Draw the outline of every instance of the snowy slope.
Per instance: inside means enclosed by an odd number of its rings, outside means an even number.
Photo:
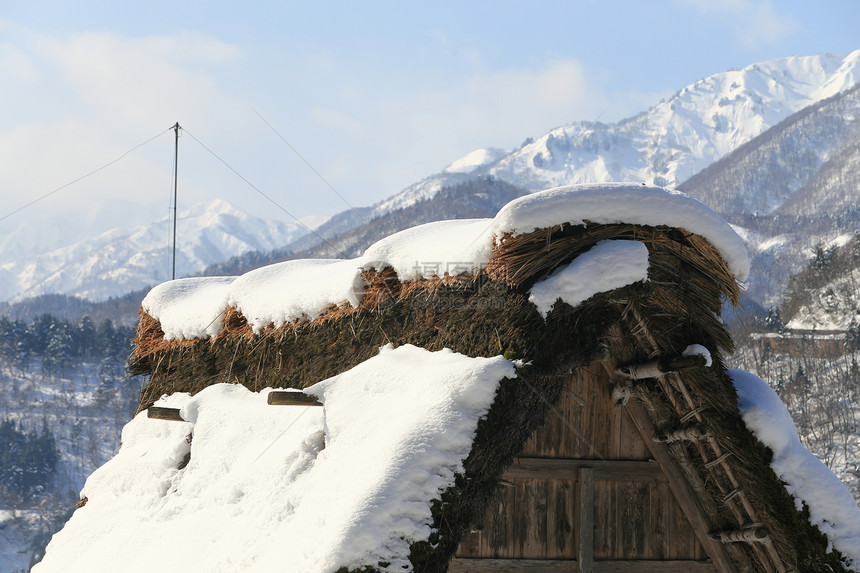
[[[0,300],[17,300],[46,293],[70,294],[98,301],[171,278],[171,222],[165,217],[150,224],[131,228],[117,227],[61,248],[38,252],[8,248],[0,252]],[[299,226],[254,218],[220,200],[199,204],[179,214],[176,271],[178,276],[193,274],[207,266],[252,250],[269,251],[299,237],[305,230]],[[9,245],[16,244],[9,238]]]
[[[856,327],[860,322],[860,276],[860,267],[845,275],[840,277],[822,287],[812,290],[809,294],[811,300],[807,306],[801,307],[795,316],[790,320],[786,326],[791,329],[812,330],[847,330]]]
[[[157,219],[161,216],[163,209],[121,199],[109,199],[88,205],[86,213],[70,215],[69,213],[35,207],[26,211],[29,216],[16,217],[5,220],[0,227],[0,264],[12,261],[11,253],[18,259],[33,257],[95,236],[110,230],[116,226],[119,220],[130,226],[138,226]]]
[[[786,484],[786,488],[797,500],[801,500],[809,507],[810,519],[828,537],[828,541],[855,567],[860,563],[860,512],[845,485],[814,455],[802,445],[791,416],[775,391],[765,382],[754,375],[740,370],[730,369],[728,373],[738,393],[738,407],[748,428],[773,451],[773,458],[770,463],[775,472]]]
[[[830,242],[821,244],[817,249],[817,258],[801,273],[792,278],[792,285],[787,296],[788,300],[782,309],[787,328],[803,330],[831,330],[844,331],[857,328],[860,323],[860,232],[840,236]],[[856,343],[848,345],[856,348]]]
[[[470,173],[480,168],[493,164],[508,154],[505,151],[497,148],[483,148],[474,151],[448,165],[443,171],[445,173]]]
[[[851,89],[816,103],[791,116],[765,133],[729,154],[685,182],[680,188],[705,202],[732,220],[740,220],[737,215],[753,214],[758,217],[773,214],[791,218],[816,216],[828,209],[834,212],[856,205],[856,197],[848,196],[839,187],[857,182],[847,180],[852,176],[856,181],[857,149],[860,145],[860,84]]]
[[[142,412],[124,428],[120,453],[90,476],[81,494],[89,499],[50,543],[44,560],[33,569],[40,572],[144,571],[209,572],[281,571],[325,573],[371,565],[385,571],[410,571],[410,543],[430,537],[432,521],[429,501],[451,486],[471,448],[478,421],[489,410],[501,378],[516,378],[514,365],[502,357],[472,358],[446,350],[432,352],[410,345],[385,348],[376,356],[343,373],[309,387],[306,392],[317,396],[325,408],[277,409],[266,405],[266,390],[256,394],[239,385],[216,384],[193,396],[174,394],[158,403],[181,408],[185,423],[151,420]]]
[[[520,187],[533,190],[576,183],[615,181],[639,181],[673,187],[804,107],[849,88],[860,80],[860,49],[843,58],[829,54],[781,59],[755,64],[743,69],[716,74],[684,88],[670,98],[638,116],[612,124],[580,122],[557,128],[501,158],[485,150],[478,150],[453,163],[441,173],[425,179],[375,206],[374,217],[431,196],[444,186],[485,173]]]

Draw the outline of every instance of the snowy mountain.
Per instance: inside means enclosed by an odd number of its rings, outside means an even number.
[[[133,228],[116,227],[93,237],[59,248],[38,252],[5,248],[0,252],[6,260],[0,259],[0,300],[18,300],[47,293],[67,294],[97,300],[115,296],[169,279],[171,272],[171,222],[167,216],[151,223]],[[193,274],[209,265],[223,261],[232,256],[254,250],[269,251],[301,236],[306,230],[296,224],[254,218],[221,200],[198,204],[178,215],[176,276]],[[26,240],[7,237],[3,244],[13,245]]]
[[[778,305],[791,276],[804,268],[818,243],[827,246],[852,235],[860,223],[860,205],[857,201],[860,173],[860,86],[856,85],[795,112],[725,155],[677,187],[707,204],[736,226],[736,231],[744,237],[754,261],[746,296],[751,299],[749,308]],[[278,260],[293,257],[337,257],[341,251],[352,256],[380,236],[366,231],[375,226],[390,233],[408,226],[410,222],[493,215],[468,211],[472,200],[479,196],[511,199],[501,186],[506,183],[502,168],[534,143],[530,143],[517,152],[502,157],[497,150],[479,150],[450,165],[446,169],[382,203],[349,224],[345,213],[331,220],[339,222],[327,229],[350,229],[326,235],[327,246],[310,236],[280,250]],[[792,99],[773,104],[783,112],[804,101],[796,95],[802,86],[815,97],[854,80],[856,70],[849,64],[860,59],[860,50],[836,67],[839,73],[812,75],[808,84],[795,79]],[[749,78],[767,68],[773,71],[777,64],[772,62],[706,79],[701,84],[740,82],[755,83]],[[829,56],[797,58],[782,61],[791,69],[807,69],[811,62],[829,62]],[[243,271],[268,261],[259,259],[234,267]],[[695,154],[679,155],[677,165],[690,165]],[[695,89],[694,85],[675,96],[680,102]],[[610,146],[596,153],[609,158],[615,148]],[[768,121],[774,121],[780,115],[765,109]],[[548,185],[552,182],[535,183],[535,179],[522,178],[529,185]],[[485,207],[497,209],[500,205],[488,200]],[[574,162],[565,167],[566,172],[576,171]],[[521,194],[536,188],[517,188]],[[646,114],[628,123],[642,122]],[[786,71],[778,77],[794,77]],[[753,130],[746,130],[744,137],[749,137]],[[627,173],[618,177],[643,175]],[[817,88],[812,80],[823,82]]]
[[[721,159],[684,183],[679,188],[710,205],[736,226],[738,231],[746,240],[754,262],[748,294],[768,305],[777,305],[790,276],[803,269],[819,244],[826,247],[838,244],[854,234],[860,224],[860,206],[857,193],[860,179],[860,85],[806,108]]]
[[[426,202],[444,190],[478,177],[492,177],[530,191],[566,184],[603,181],[639,181],[679,187],[705,202],[734,224],[747,241],[755,260],[748,295],[768,305],[777,304],[790,276],[802,269],[818,242],[828,244],[860,224],[856,196],[860,156],[860,70],[860,49],[843,58],[830,54],[774,60],[714,75],[696,82],[638,116],[612,124],[580,122],[557,128],[504,156],[493,150],[478,150],[373,207],[371,218]]]
[[[473,151],[438,174],[428,177],[375,206],[374,217],[428,198],[444,187],[480,175],[489,175],[526,189],[535,190],[566,184],[613,181],[639,181],[661,185],[675,186],[794,113],[812,104],[849,88],[860,81],[860,49],[843,58],[829,54],[781,59],[755,64],[741,70],[723,72],[698,81],[640,115],[616,123],[580,122],[557,128],[534,140],[529,139],[519,148],[503,156],[489,150]]]
[[[14,253],[16,259],[30,258],[95,236],[110,230],[121,220],[130,226],[138,226],[157,219],[163,213],[161,208],[120,199],[109,199],[88,205],[84,213],[76,213],[72,216],[65,212],[54,209],[42,209],[38,206],[26,211],[31,215],[18,219],[4,221],[0,230],[0,265],[11,261],[10,254]]]
[[[821,55],[774,60],[710,76],[687,87],[638,116],[615,123],[579,122],[557,128],[509,153],[495,148],[479,149],[451,163],[440,172],[373,206],[337,214],[317,231],[332,245],[340,245],[339,235],[395,213],[401,227],[431,217],[435,219],[464,217],[455,201],[433,202],[440,192],[479,180],[503,182],[528,192],[563,184],[608,181],[640,181],[675,187],[738,148],[765,145],[764,139],[752,142],[796,113],[824,117],[814,109],[860,81],[860,53],[860,49],[847,56]],[[169,279],[169,232],[167,218],[135,229],[109,229],[97,237],[56,248],[61,237],[76,237],[59,223],[43,236],[34,236],[26,225],[0,240],[0,253],[24,253],[13,260],[0,258],[0,300],[14,300],[45,293],[68,293],[99,299]],[[772,247],[792,242],[769,229],[740,222],[733,215],[762,213],[786,216],[793,205],[822,205],[822,188],[845,188],[839,181],[855,156],[846,155],[841,168],[819,173],[843,137],[854,123],[845,120],[855,114],[850,102],[840,104],[842,111],[827,106],[828,124],[820,123],[814,135],[803,135],[804,123],[798,119],[795,140],[798,160],[784,165],[782,179],[762,175],[760,185],[737,185],[706,191],[702,185],[692,192],[740,227],[739,232],[754,242],[754,250],[765,255],[759,262],[767,266]],[[260,253],[278,249],[280,258],[319,247],[320,239],[283,224],[255,221],[220,204],[196,208],[180,226],[178,274],[184,276],[250,251],[258,251],[259,264],[267,262]],[[360,249],[368,245],[353,241],[328,251],[327,256],[342,256],[336,250]],[[800,191],[814,175],[826,178],[815,192]],[[826,204],[842,210],[847,199],[837,201],[832,191]],[[777,168],[783,147],[772,153],[768,169]],[[762,281],[767,297],[777,296],[780,289]],[[749,156],[743,169],[758,170],[757,159]],[[781,279],[798,270],[795,264]],[[816,243],[805,242],[807,250]]]
[[[226,262],[209,267],[201,274],[208,275],[237,275],[270,263],[297,258],[338,258],[359,256],[371,244],[387,236],[419,224],[448,219],[491,218],[506,204],[515,198],[528,194],[528,192],[498,180],[485,177],[478,177],[445,188],[430,198],[372,219],[361,219],[368,214],[346,212],[334,218],[324,226],[319,228],[314,236],[307,235],[285,247],[266,253],[254,252],[232,258]],[[324,237],[326,242],[320,242],[318,236]],[[350,220],[345,215],[353,215]]]
[[[791,116],[759,137],[742,146],[683,183],[680,187],[738,222],[747,216],[759,217],[778,214],[783,217],[812,217],[856,206],[856,198],[837,189],[846,177],[859,178],[852,166],[851,150],[860,144],[860,84],[837,95],[818,102]],[[816,181],[823,176],[827,181]]]

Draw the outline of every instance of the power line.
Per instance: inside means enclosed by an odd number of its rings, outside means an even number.
[[[212,150],[185,128],[181,129],[186,133],[214,157],[224,165],[250,187],[290,217],[299,224],[317,237],[324,243],[336,251],[342,258],[348,259],[351,258],[339,249],[277,202],[271,197],[256,186],[247,179],[228,163]]]
[[[283,141],[331,190],[365,223],[369,223],[368,222],[357,209],[348,202],[346,198],[333,187],[294,146],[287,141],[276,128],[259,113],[256,109],[252,108],[256,115]]]
[[[174,128],[170,127],[156,135],[136,145],[115,159],[100,167],[43,195],[32,201],[7,214],[0,218],[0,222],[14,215],[52,195],[101,171],[121,160],[134,151],[156,139]]]

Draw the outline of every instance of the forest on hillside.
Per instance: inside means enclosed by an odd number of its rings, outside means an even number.
[[[802,443],[829,467],[846,485],[860,504],[860,235],[856,235],[842,246],[817,246],[803,271],[790,279],[783,304],[747,322],[729,321],[737,351],[727,362],[732,366],[750,371],[769,383],[779,395],[792,416]]]
[[[0,562],[11,571],[27,571],[40,557],[50,537],[71,515],[86,477],[116,453],[122,426],[130,419],[138,403],[140,382],[127,376],[126,365],[133,329],[104,320],[97,324],[87,316],[73,321],[43,313],[29,321],[0,317],[0,489]]]

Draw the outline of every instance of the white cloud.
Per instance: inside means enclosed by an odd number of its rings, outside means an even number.
[[[327,109],[336,110],[330,117],[362,117],[351,126],[362,128],[349,132],[340,130],[354,150],[339,157],[325,173],[337,188],[344,192],[337,180],[346,181],[350,173],[388,186],[376,189],[375,201],[399,191],[404,187],[432,173],[439,171],[452,161],[477,148],[490,146],[513,149],[529,136],[536,137],[557,126],[576,121],[619,119],[642,109],[639,98],[632,107],[630,101],[610,100],[602,90],[603,81],[592,74],[577,59],[548,58],[538,65],[492,70],[480,68],[459,75],[456,80],[440,81],[427,71],[417,70],[413,75],[393,77],[386,85],[363,84],[361,91],[336,102],[328,102]],[[657,99],[649,99],[650,104],[657,103]]]
[[[580,110],[587,99],[589,86],[583,66],[577,60],[556,60],[535,71],[523,69],[510,69],[476,76],[466,83],[465,92],[477,106],[488,106],[482,120],[497,123],[499,117],[510,117],[513,121],[527,124],[550,123],[544,127],[554,127],[554,122],[574,111]]]
[[[677,0],[683,5],[692,6],[704,15],[716,18],[731,27],[736,41],[748,50],[755,50],[762,47],[780,43],[803,29],[801,22],[783,8],[777,8],[771,0]]]
[[[429,69],[416,65],[397,67],[311,47],[279,52],[268,46],[253,52],[199,33],[152,37],[127,37],[109,32],[51,36],[16,28],[11,79],[0,93],[0,107],[9,112],[0,117],[0,199],[9,211],[118,157],[122,153],[177,121],[243,175],[296,216],[329,215],[348,207],[253,113],[257,109],[353,206],[367,205],[383,199],[478,147],[513,147],[556,126],[573,121],[597,119],[611,105],[602,89],[604,80],[575,59],[546,56],[541,62],[490,70],[479,52],[447,61],[457,69]],[[114,198],[167,206],[171,194],[172,132],[102,172],[44,202],[47,208],[72,213],[92,203]],[[287,218],[188,137],[180,141],[180,205],[220,197],[259,216]],[[602,120],[619,119],[642,108],[618,99]]]
[[[214,83],[214,67],[236,62],[239,58],[238,50],[221,42],[209,39],[201,34],[184,34],[174,37],[125,38],[111,34],[82,34],[67,38],[41,38],[38,47],[43,57],[55,65],[65,81],[76,89],[80,98],[92,110],[97,109],[101,113],[109,112],[120,119],[146,122],[158,115],[166,116],[169,111],[188,113],[205,111],[218,101],[220,94]]]
[[[6,25],[11,41],[0,45],[0,76],[5,80],[0,99],[4,112],[0,122],[0,218],[32,200],[117,158],[120,154],[179,120],[198,127],[210,125],[215,119],[224,125],[224,132],[244,120],[236,117],[237,100],[218,86],[218,72],[241,61],[241,53],[235,47],[194,32],[174,36],[130,38],[104,33],[49,37],[21,27]],[[94,202],[116,197],[141,202],[163,201],[166,206],[172,151],[168,138],[140,149],[119,163],[27,210],[21,217],[28,217],[40,209],[66,212],[71,217]]]
[[[0,78],[3,78],[3,83],[7,85],[11,82],[18,81],[28,82],[33,81],[38,78],[39,74],[34,62],[18,48],[9,42],[2,42],[0,45]]]

